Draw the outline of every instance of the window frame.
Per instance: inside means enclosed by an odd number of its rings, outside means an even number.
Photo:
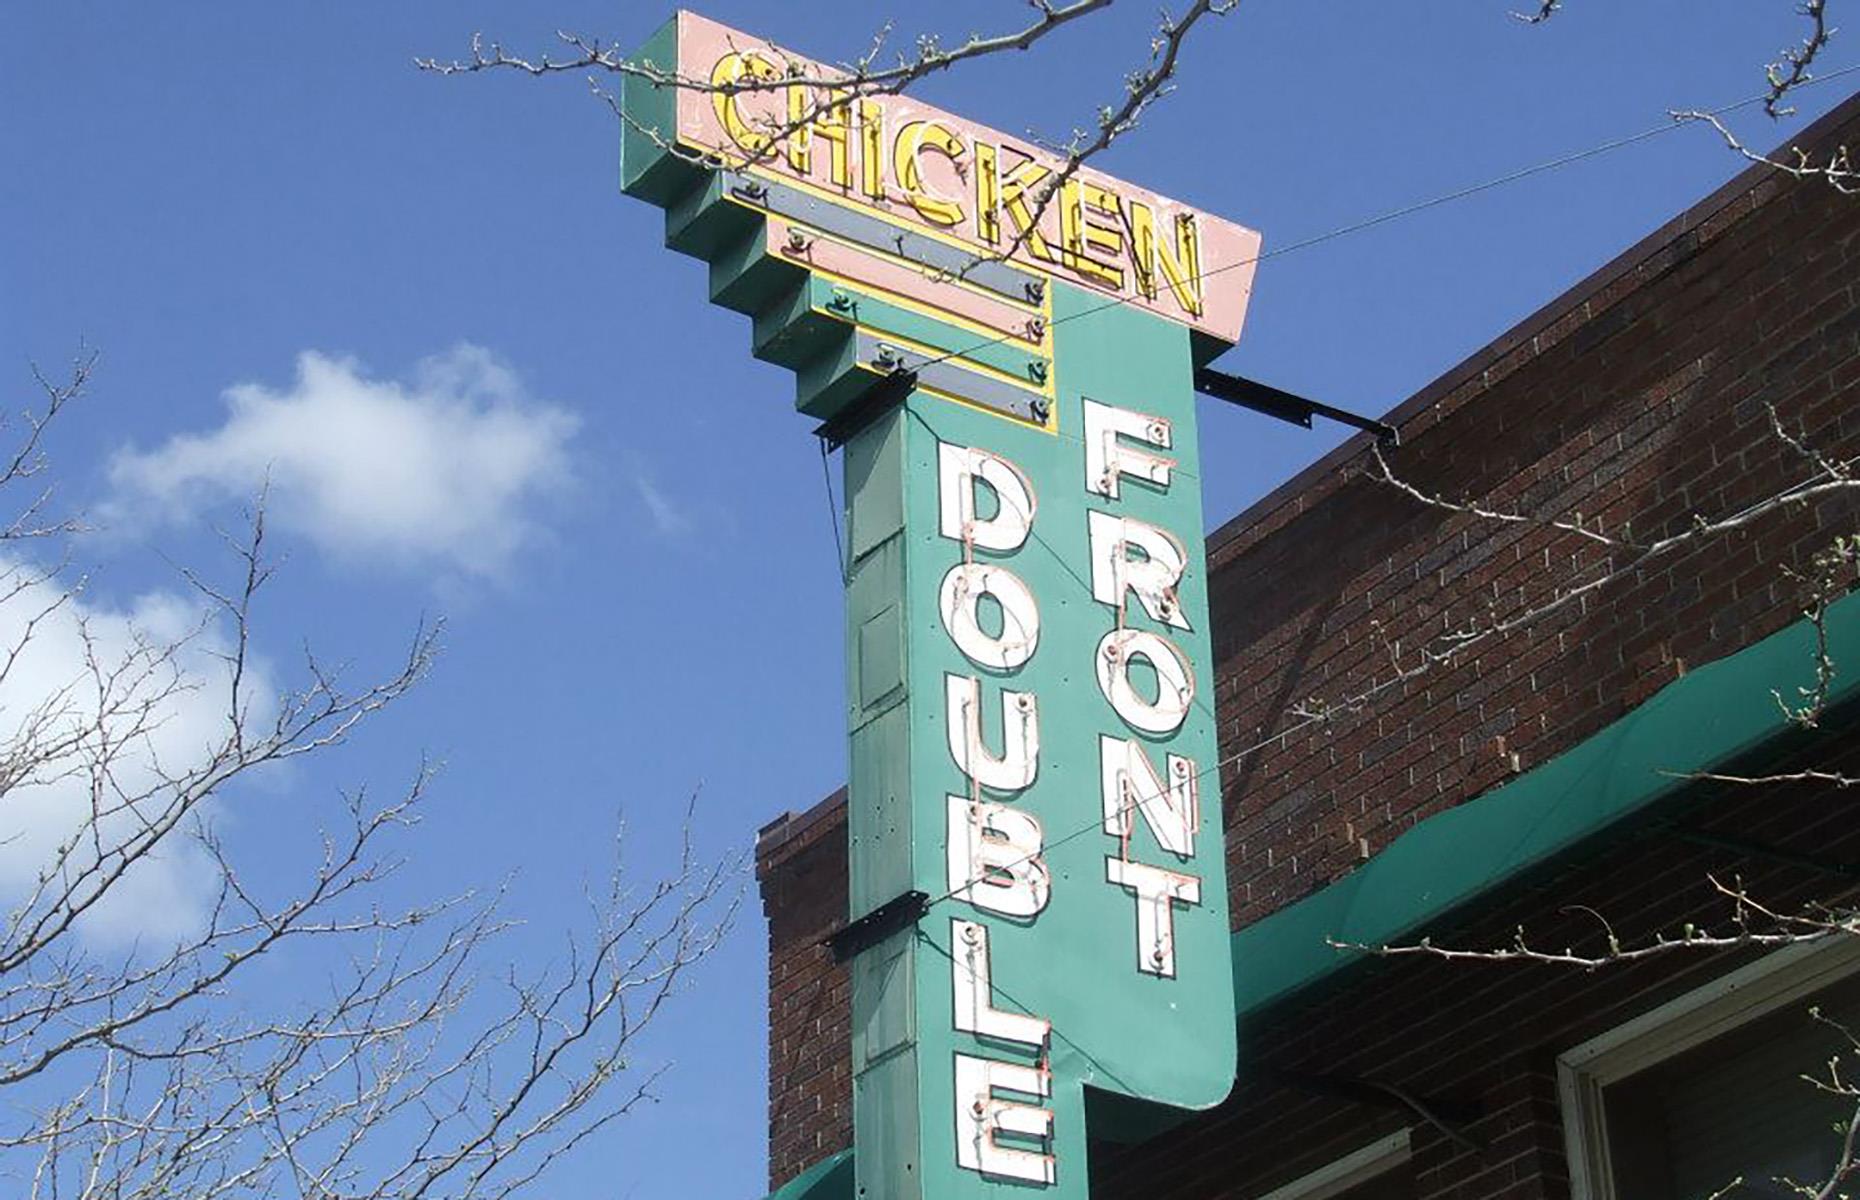
[[[1411,1128],[1404,1128],[1362,1146],[1327,1164],[1257,1197],[1257,1200],[1329,1200],[1408,1162],[1411,1157]]]
[[[1619,1200],[1608,1139],[1604,1094],[1606,1088],[1860,973],[1860,937],[1834,934],[1776,950],[1561,1053],[1557,1059],[1558,1088],[1572,1200]]]

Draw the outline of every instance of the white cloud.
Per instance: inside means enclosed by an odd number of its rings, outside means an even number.
[[[640,462],[634,460],[630,473],[631,482],[652,523],[654,529],[661,537],[683,539],[695,531],[696,523],[691,514],[662,490]]]
[[[71,847],[68,867],[78,871],[95,862],[92,834],[106,846],[119,841],[160,809],[162,771],[171,776],[203,763],[211,745],[227,733],[224,654],[230,647],[197,607],[169,593],[153,594],[121,608],[92,604],[15,560],[0,558],[6,600],[0,604],[0,645],[23,648],[0,679],[0,764],[16,765],[27,747],[54,747],[32,771],[0,792],[0,898],[10,910],[26,900],[65,846]],[[220,881],[214,864],[188,827],[179,828],[118,880],[80,921],[78,932],[101,944],[170,943],[202,928]],[[249,664],[246,681],[254,698],[276,695],[261,664]],[[99,700],[98,672],[114,681]],[[126,808],[119,798],[146,795],[150,799]],[[251,717],[262,723],[270,714],[256,709]],[[89,820],[98,803],[106,816]]]
[[[281,392],[253,382],[227,389],[227,420],[211,432],[178,434],[153,451],[123,450],[111,462],[110,476],[117,493],[103,515],[118,525],[148,511],[178,519],[228,499],[247,500],[270,481],[269,511],[278,523],[344,560],[495,576],[538,530],[531,512],[536,498],[562,486],[570,477],[566,449],[579,421],[566,410],[533,400],[514,371],[482,347],[463,345],[421,363],[405,382],[371,378],[356,361],[309,351],[299,356],[294,384]]]

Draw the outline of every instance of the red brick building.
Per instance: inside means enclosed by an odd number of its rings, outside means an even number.
[[[1860,197],[1754,166],[1393,410],[1393,474],[1432,504],[1379,477],[1370,437],[1354,438],[1212,534],[1208,544],[1240,1030],[1239,1083],[1226,1103],[1140,1145],[1094,1147],[1094,1194],[1110,1197],[1700,1197],[1744,1174],[1744,1195],[1780,1195],[1771,1174],[1818,1178],[1840,1149],[1828,1125],[1853,1111],[1795,1078],[1822,1067],[1837,1037],[1804,1010],[1854,1011],[1860,988],[1860,937],[1653,954],[1604,967],[1362,954],[1331,942],[1505,948],[1522,928],[1531,947],[1589,957],[1695,931],[1735,934],[1734,907],[1713,880],[1791,915],[1811,900],[1838,906],[1860,881],[1860,830],[1852,793],[1815,780],[1754,786],[1695,777],[1860,769],[1848,699],[1860,674],[1860,600],[1835,601],[1822,622],[1834,674],[1812,730],[1782,712],[1816,687],[1817,629],[1803,614],[1812,561],[1860,523],[1860,495],[1838,477],[1860,446]],[[849,982],[820,940],[847,919],[843,796],[764,828],[757,865],[770,931],[770,1173],[778,1188],[850,1147]],[[1828,148],[1860,139],[1860,97],[1807,130],[1800,144]],[[1685,537],[1700,518],[1737,527]],[[839,1194],[801,1181],[793,1194]]]

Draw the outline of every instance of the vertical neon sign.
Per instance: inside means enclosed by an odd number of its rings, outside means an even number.
[[[848,537],[847,622],[851,918],[863,917],[915,892],[930,899],[915,921],[885,932],[852,959],[856,1180],[865,1197],[1087,1196],[1085,1138],[1132,1136],[1168,1112],[1218,1104],[1233,1083],[1234,1028],[1192,368],[1239,336],[1258,235],[1092,171],[1078,173],[1040,213],[1034,191],[1059,165],[1014,139],[903,98],[849,96],[826,69],[690,14],[680,14],[638,55],[687,79],[754,83],[750,91],[708,92],[627,81],[623,187],[667,209],[667,244],[710,262],[713,299],[754,316],[754,352],[796,370],[799,404],[843,447]]]

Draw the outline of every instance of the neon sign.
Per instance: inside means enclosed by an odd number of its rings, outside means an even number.
[[[900,96],[862,95],[842,75],[689,13],[681,13],[637,55],[704,89],[627,80],[622,187],[665,208],[667,244],[710,263],[712,298],[753,316],[753,352],[796,371],[797,403],[843,451],[847,522],[850,918],[894,912],[901,896],[928,899],[915,921],[883,930],[852,959],[855,1174],[860,1195],[890,1199],[1087,1195],[1085,1139],[1139,1136],[1179,1112],[1218,1104],[1232,1086],[1235,1034],[1191,370],[1239,336],[1259,235],[1091,170],[1038,201],[1061,164],[1032,146]]]
[[[1049,152],[904,96],[847,94],[843,74],[691,13],[675,17],[675,58],[651,60],[684,79],[731,91],[665,88],[659,99],[672,110],[664,132],[675,146],[728,163],[752,163],[757,174],[967,249],[972,256],[998,255],[1011,246],[1010,261],[1120,298],[1229,343],[1238,339],[1260,242],[1257,233],[1087,168],[1072,174],[1049,201],[1041,199],[1065,163]]]

